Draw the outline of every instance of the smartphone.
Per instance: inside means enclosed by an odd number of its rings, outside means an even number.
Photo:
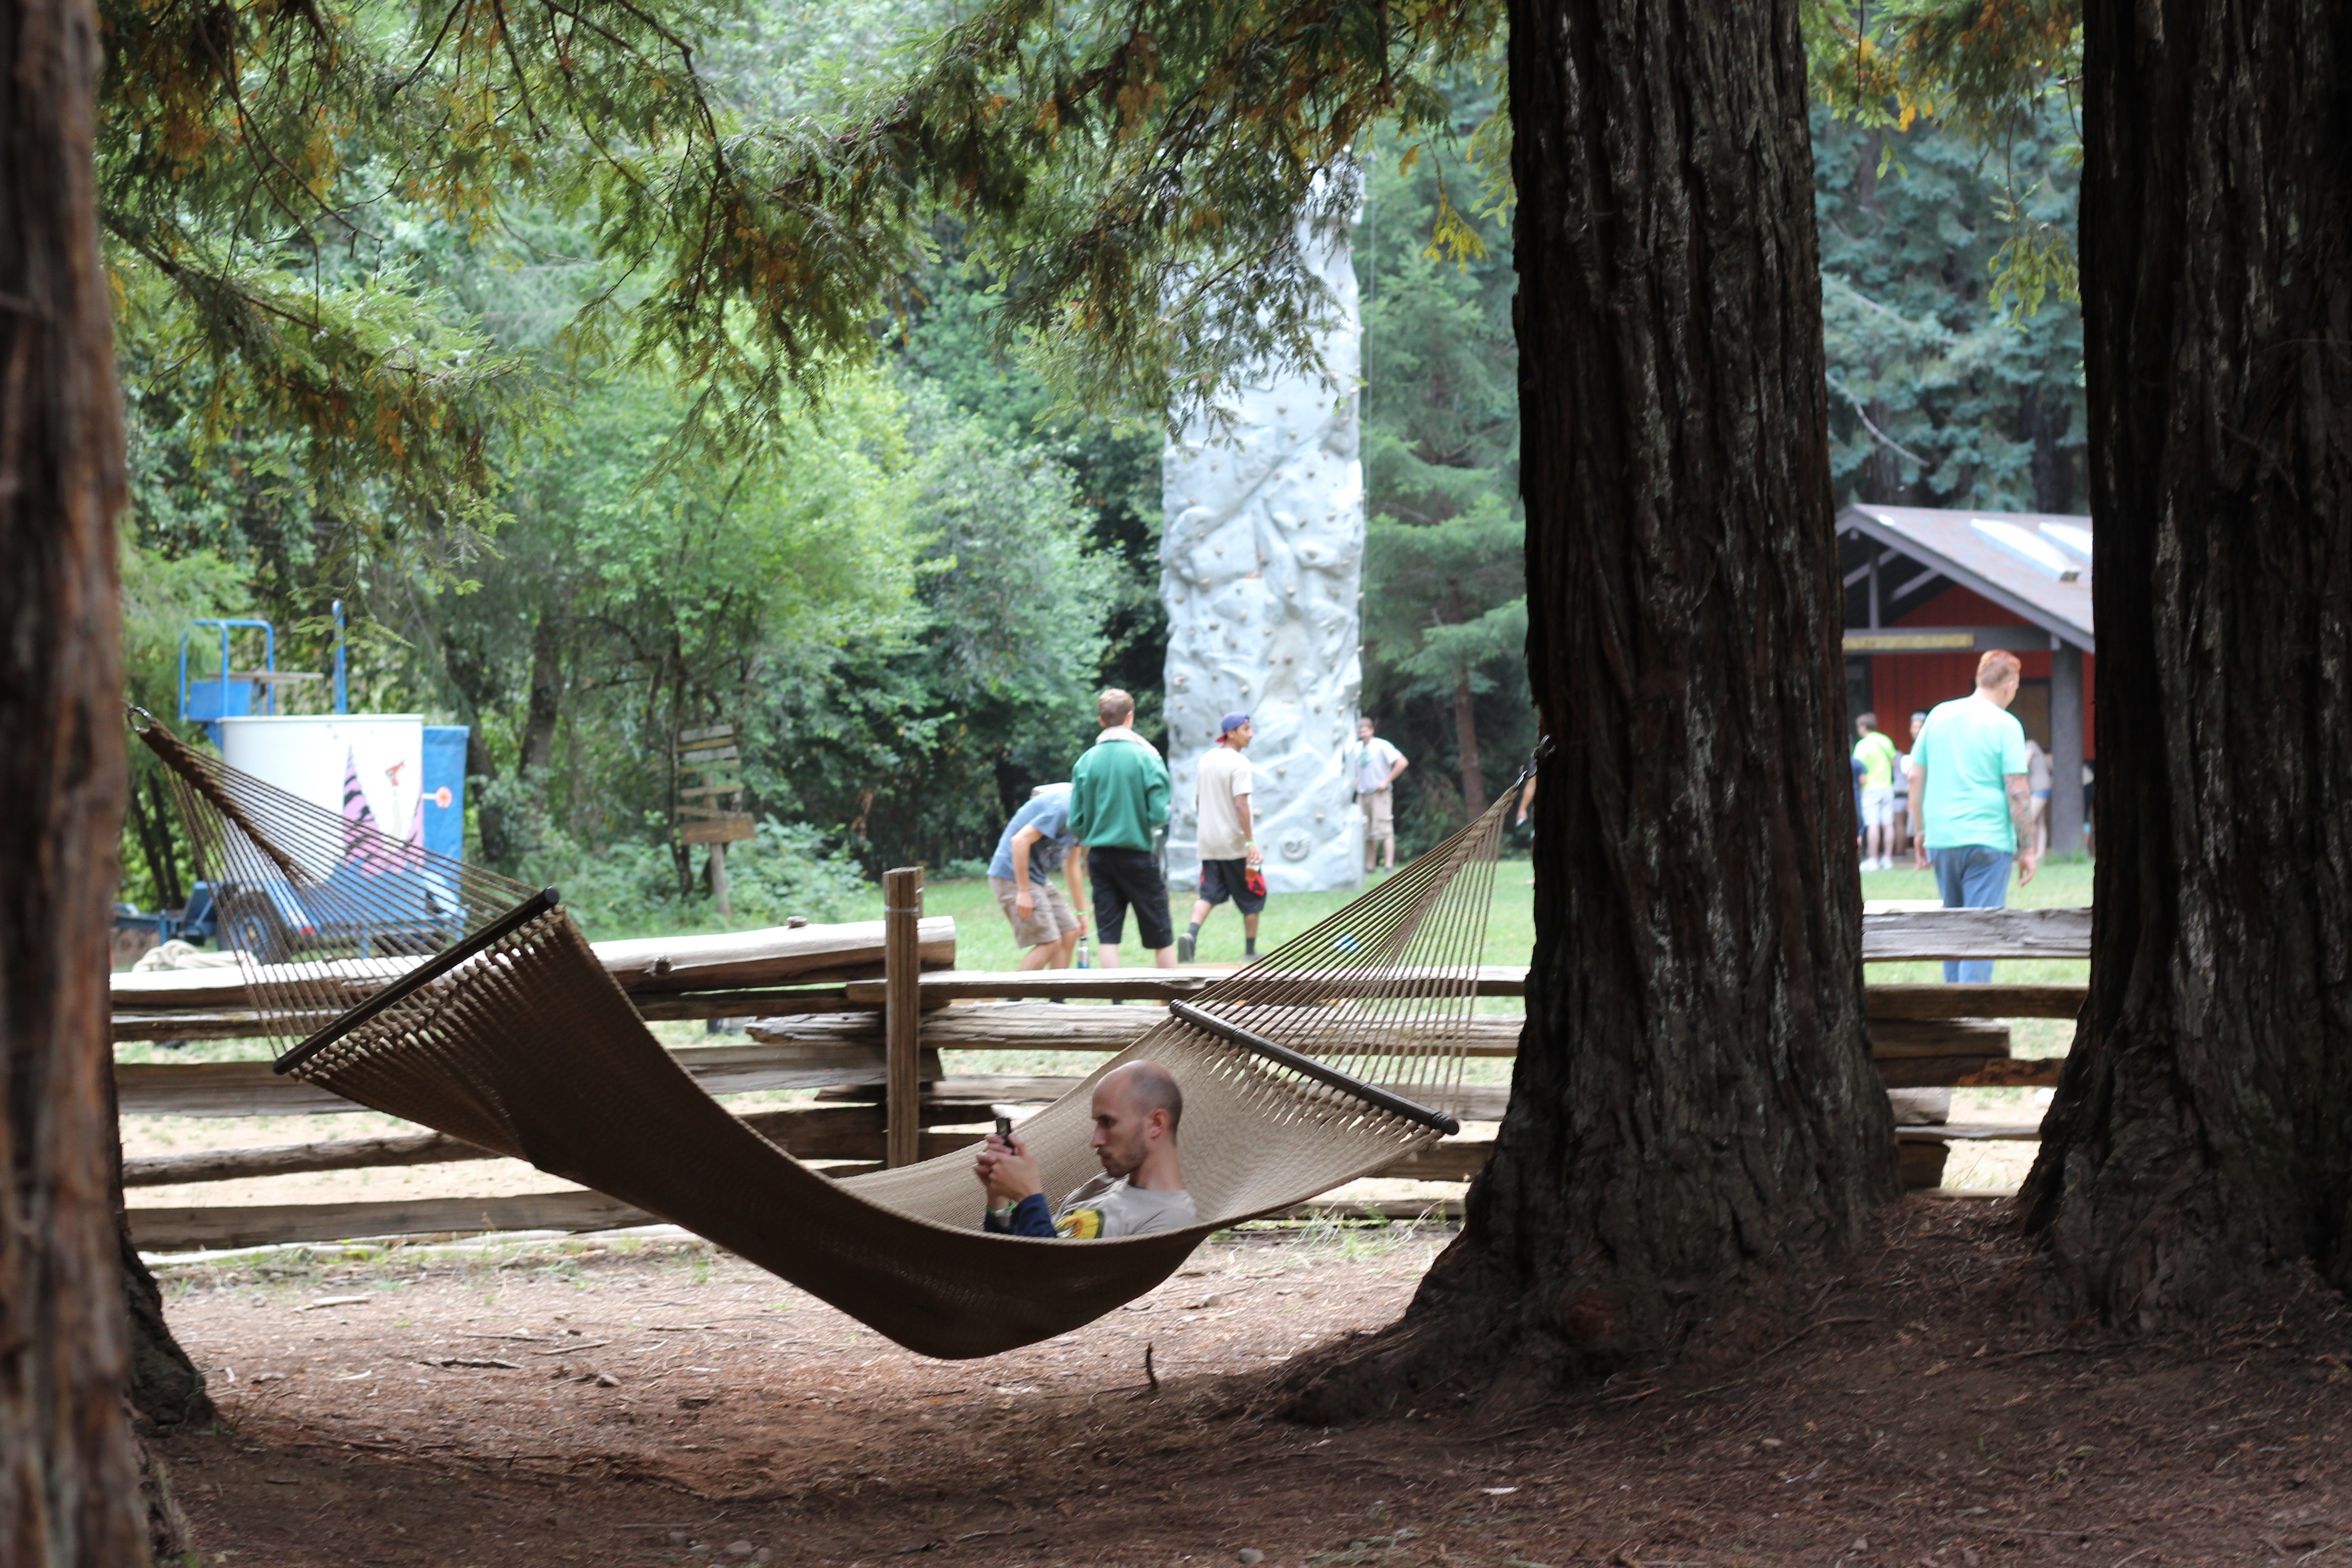
[[[997,1103],[991,1106],[995,1121],[995,1136],[1010,1144],[1012,1138],[1013,1119],[1020,1107],[1004,1103]]]

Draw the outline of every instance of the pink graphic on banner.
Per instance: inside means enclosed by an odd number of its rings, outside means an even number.
[[[347,749],[341,814],[344,824],[344,859],[363,874],[372,876],[400,869],[413,869],[422,864],[423,844],[422,803],[421,799],[405,844],[394,841],[380,830],[357,777],[354,753]]]

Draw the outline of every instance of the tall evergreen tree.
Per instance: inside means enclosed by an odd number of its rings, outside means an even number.
[[[130,1366],[116,1225],[107,1173],[113,1142],[104,972],[126,782],[114,522],[124,491],[121,435],[111,367],[110,302],[100,259],[91,164],[100,48],[97,19],[84,0],[0,0],[0,611],[10,631],[0,664],[0,717],[11,739],[0,756],[0,1562],[100,1568],[148,1561],[137,1454],[122,1396]]]
[[[1515,289],[1507,216],[1463,210],[1472,181],[1468,145],[1493,109],[1491,90],[1470,79],[1447,93],[1454,119],[1423,142],[1389,141],[1372,161],[1367,218],[1357,232],[1357,258],[1363,291],[1365,460],[1369,533],[1364,582],[1365,707],[1418,764],[1406,777],[1399,837],[1409,848],[1430,843],[1484,809],[1489,788],[1512,779],[1534,742],[1534,714],[1523,677],[1527,624],[1523,517],[1518,496],[1517,366],[1511,310]],[[1443,223],[1451,245],[1433,242]]]
[[[1803,51],[1796,5],[1743,0],[1669,11],[1627,0],[1516,0],[1509,37],[1530,679],[1551,750],[1536,810],[1537,940],[1510,1108],[1461,1237],[1437,1263],[1391,1342],[1364,1359],[1379,1400],[1473,1371],[1529,1379],[1590,1373],[1654,1351],[1774,1277],[1819,1266],[1861,1240],[1871,1206],[1894,1188],[1888,1110],[1864,1044],[1851,795],[1841,762],[1835,563]],[[1365,1393],[1353,1368],[1308,1394],[1342,1408]]]
[[[1832,460],[1841,501],[2070,513],[2084,508],[2081,316],[2062,299],[2028,312],[1996,268],[2017,217],[2072,227],[2075,196],[2072,121],[2056,101],[2045,104],[2009,144],[1989,153],[1959,129],[1928,118],[1911,125],[1855,125],[1818,106],[1813,112],[1827,363],[1832,395]]]
[[[2305,1258],[2337,1286],[2352,1286],[2352,1028],[2339,975],[2352,942],[2352,10],[2323,0],[2095,0],[2084,7],[2083,265],[2098,634],[2099,843],[2091,992],[2022,1201],[2029,1226],[2047,1239],[2066,1297],[2116,1322],[2154,1323],[2192,1316],[2252,1283],[2265,1267]]]

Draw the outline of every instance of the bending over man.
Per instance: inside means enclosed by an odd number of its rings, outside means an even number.
[[[1078,845],[1068,826],[1072,785],[1064,783],[1040,785],[1013,816],[1002,833],[988,869],[989,885],[1011,924],[1016,942],[1030,948],[1018,965],[1019,970],[1067,968],[1081,933],[1086,901],[1081,884],[1082,857],[1067,853]],[[1057,864],[1064,868],[1070,893],[1066,902],[1049,879]]]
[[[1197,1222],[1196,1206],[1182,1183],[1176,1140],[1182,1111],[1182,1092],[1169,1071],[1153,1061],[1135,1061],[1111,1071],[1097,1083],[1092,1098],[1094,1130],[1090,1142],[1104,1170],[1066,1196],[1056,1210],[1047,1209],[1039,1167],[1021,1140],[992,1136],[975,1163],[989,1205],[983,1227],[991,1232],[1045,1238],[1109,1238],[1181,1228]]]

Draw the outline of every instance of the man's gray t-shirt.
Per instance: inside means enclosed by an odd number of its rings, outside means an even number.
[[[1099,1174],[1072,1192],[1056,1210],[1054,1223],[1059,1235],[1065,1239],[1104,1239],[1183,1228],[1197,1223],[1197,1209],[1188,1190],[1146,1190],[1134,1187],[1127,1178]]]

